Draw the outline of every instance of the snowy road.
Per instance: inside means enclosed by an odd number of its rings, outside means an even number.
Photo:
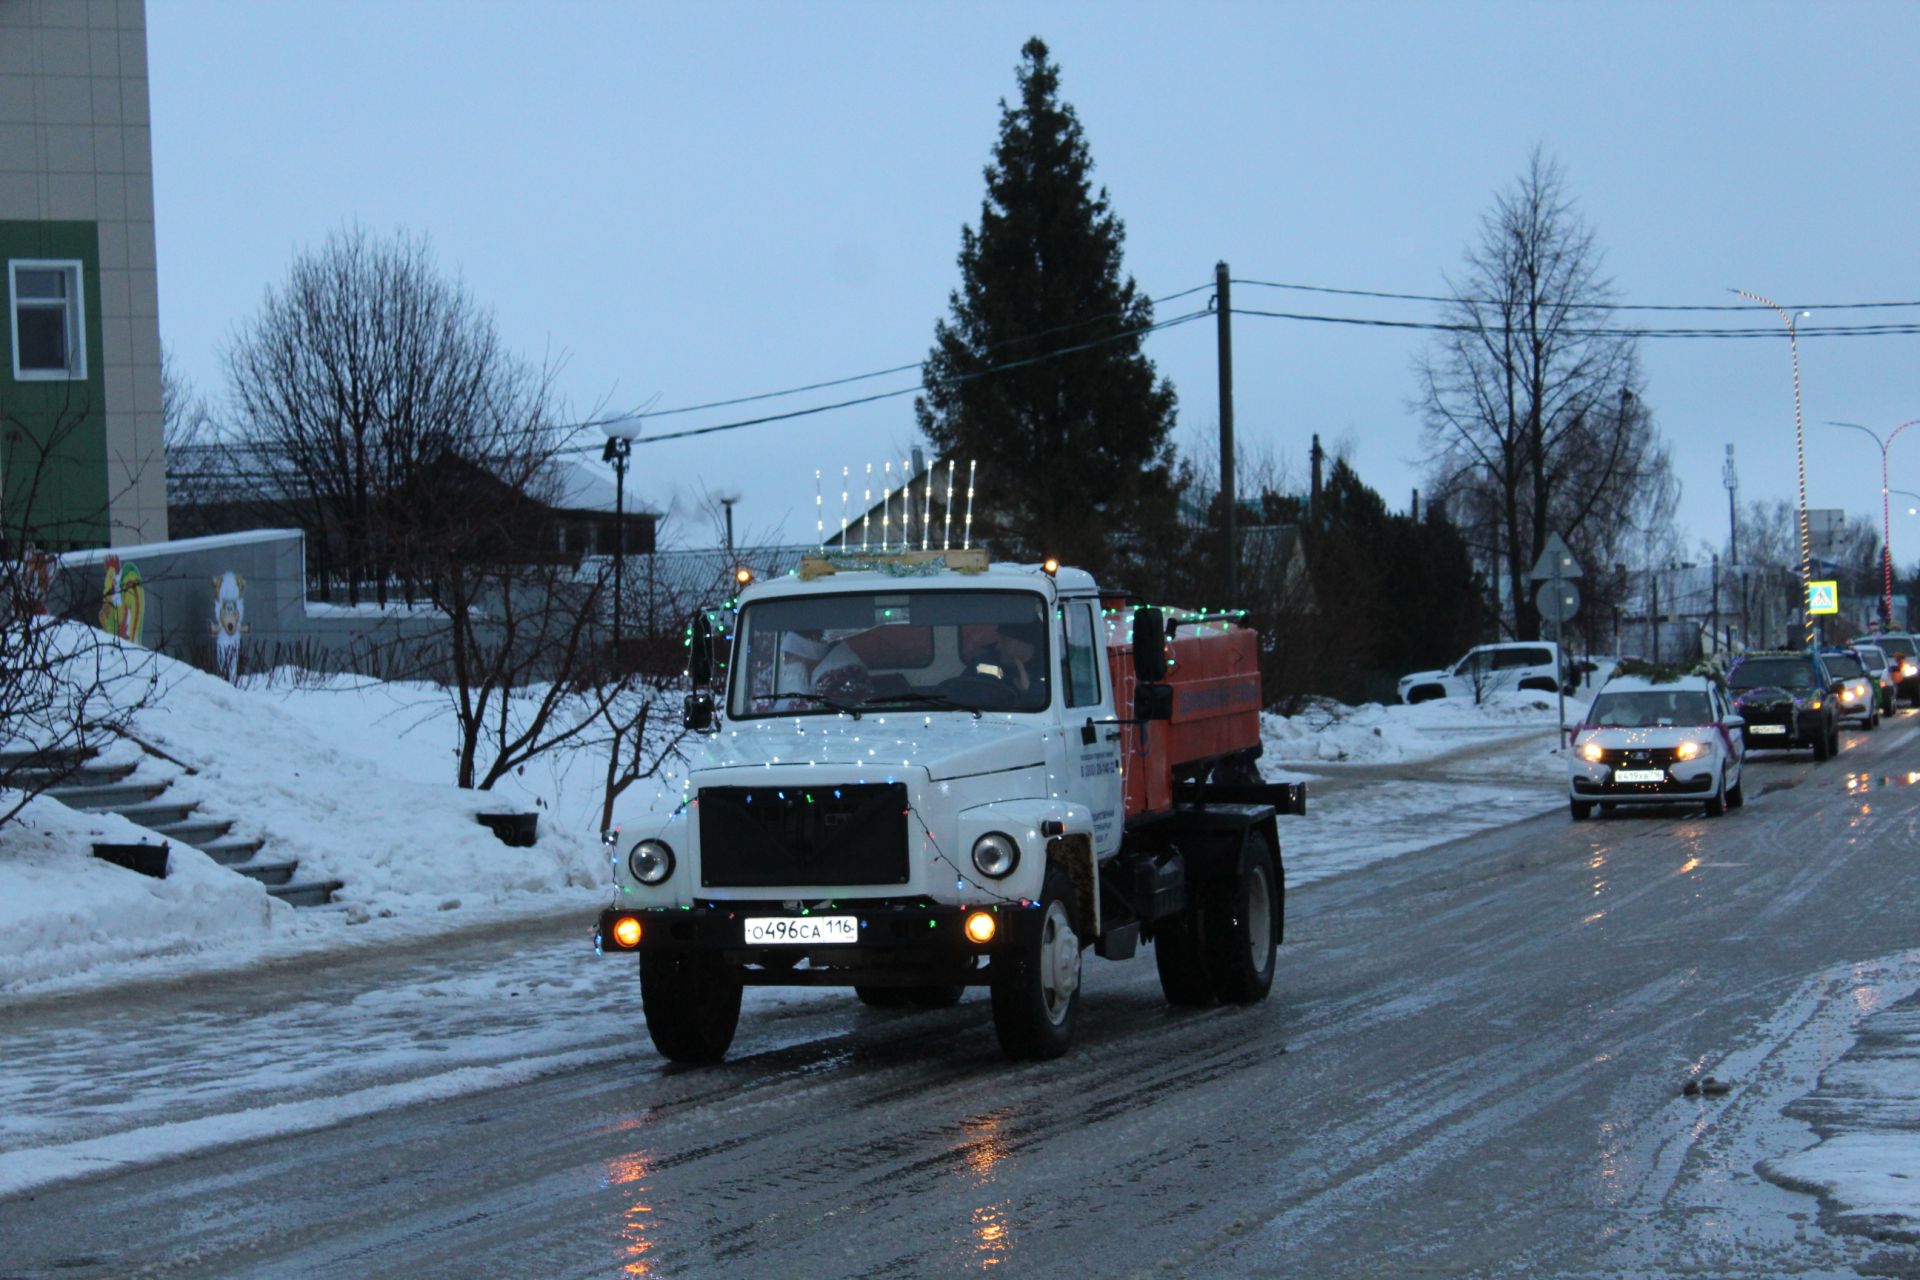
[[[1915,1248],[1821,1228],[1815,1200],[1764,1181],[1753,1165],[1812,1146],[1814,1133],[1783,1113],[1849,1043],[1859,1019],[1920,989],[1920,788],[1879,783],[1920,767],[1912,717],[1851,740],[1835,763],[1755,763],[1745,810],[1717,821],[1679,812],[1571,825],[1561,812],[1296,887],[1273,1001],[1249,1010],[1174,1014],[1161,1001],[1151,962],[1090,963],[1080,1045],[1064,1061],[1010,1068],[999,1058],[980,994],[942,1013],[881,1013],[831,994],[774,997],[747,1019],[731,1060],[715,1070],[666,1070],[644,1041],[630,966],[590,958],[579,922],[517,925],[415,951],[300,964],[227,980],[14,1006],[0,1016],[0,1275],[768,1276],[1043,1274],[1630,1276],[1849,1275],[1914,1266]],[[1682,1098],[1681,1081],[1710,1073],[1735,1084],[1726,1098]]]

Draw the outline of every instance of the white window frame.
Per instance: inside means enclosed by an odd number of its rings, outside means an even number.
[[[87,377],[86,305],[84,291],[84,263],[79,260],[11,259],[8,263],[8,287],[7,294],[13,378],[17,381],[84,381]],[[65,370],[23,369],[20,361],[18,316],[21,304],[18,294],[17,274],[21,270],[56,270],[66,273],[69,289],[66,305],[68,348],[71,359]]]

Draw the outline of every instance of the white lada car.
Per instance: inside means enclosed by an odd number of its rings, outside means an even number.
[[[1637,676],[1616,676],[1603,687],[1574,735],[1570,767],[1570,810],[1575,821],[1589,818],[1596,803],[1605,811],[1621,804],[1704,803],[1708,815],[1715,816],[1742,805],[1743,723],[1718,685],[1707,677],[1689,675],[1660,680]]]

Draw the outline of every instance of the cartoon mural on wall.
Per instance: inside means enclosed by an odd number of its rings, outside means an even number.
[[[51,595],[53,583],[61,567],[57,556],[28,543],[17,571],[20,575],[18,589],[13,593],[15,610],[23,617],[43,617],[48,615],[48,601]]]
[[[140,643],[144,613],[145,595],[139,568],[131,564],[124,565],[118,556],[110,555],[105,559],[105,578],[100,619],[101,628],[123,639]]]
[[[215,649],[215,672],[231,683],[237,680],[243,636],[251,630],[245,622],[245,580],[229,570],[214,580],[214,606],[211,627]]]

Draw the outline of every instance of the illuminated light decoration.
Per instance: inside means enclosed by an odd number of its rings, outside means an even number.
[[[1049,557],[1042,563],[1042,569],[1045,574],[1051,578],[1056,576],[1060,568],[1060,564],[1057,558]]]
[[[903,458],[901,471],[902,481],[901,495],[902,505],[900,551],[905,552],[911,550],[911,513],[912,509],[911,494],[911,476],[910,461]]]
[[[1739,289],[1732,289],[1736,294],[1773,309],[1786,324],[1791,356],[1796,436],[1796,461],[1798,476],[1798,527],[1800,547],[1800,580],[1802,589],[1804,646],[1812,649],[1815,639],[1815,624],[1807,593],[1811,577],[1811,545],[1808,514],[1801,381],[1797,342],[1797,319],[1811,314],[1803,311],[1795,315],[1768,298]]]
[[[975,479],[977,471],[977,460],[971,460],[969,466],[969,480],[966,492],[967,501],[963,531],[963,550],[970,549],[971,528],[975,490]]]
[[[816,485],[816,522],[817,550],[824,550],[824,513],[822,487],[822,473],[820,469],[816,469],[815,475]]]
[[[891,497],[892,493],[891,482],[892,467],[890,461],[883,466],[882,505],[882,536],[880,549],[883,554],[889,550],[891,505]]]
[[[957,460],[950,459],[946,486],[945,505],[943,515],[943,551],[950,550],[950,535]]]
[[[613,931],[614,941],[622,948],[631,949],[637,946],[641,939],[643,930],[640,920],[632,916],[621,916],[614,922]]]
[[[997,923],[991,913],[984,911],[975,911],[966,917],[964,927],[967,938],[976,944],[985,944],[993,939],[997,931]]]
[[[750,585],[753,580],[753,572],[748,568],[743,566],[736,569],[734,575],[736,583],[742,586]]]
[[[850,467],[843,466],[842,508],[840,519],[840,533],[838,543],[839,550],[847,550],[847,532],[849,525],[850,482]]]
[[[863,495],[862,535],[861,550],[865,554],[869,549],[869,536],[872,488],[871,484],[873,467],[870,462],[866,466],[866,484]]]
[[[937,458],[928,471],[922,474],[923,502],[922,537],[921,548],[924,552],[930,549],[932,470],[937,467]]]

